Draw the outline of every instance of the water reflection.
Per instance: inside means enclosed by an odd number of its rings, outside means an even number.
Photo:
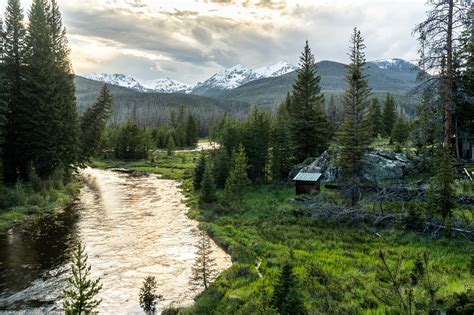
[[[177,181],[162,180],[154,176],[138,176],[105,170],[87,169],[82,172],[86,183],[80,194],[80,202],[59,215],[51,216],[0,237],[0,310],[31,310],[47,312],[59,309],[67,274],[67,258],[71,242],[80,237],[86,248],[94,277],[101,277],[104,288],[100,296],[103,300],[99,310],[102,313],[126,314],[139,313],[138,292],[145,276],[154,275],[157,279],[159,291],[165,299],[161,305],[189,305],[196,292],[190,292],[188,285],[197,239],[197,222],[188,219]],[[230,264],[230,258],[221,250],[215,246],[215,253],[219,269],[226,269]]]

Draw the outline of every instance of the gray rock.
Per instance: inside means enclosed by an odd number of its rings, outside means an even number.
[[[408,174],[416,170],[419,159],[413,157],[409,154],[396,152],[384,149],[374,149],[366,154],[364,160],[363,177],[366,181],[373,182],[378,182],[387,179],[399,179]],[[294,167],[290,174],[291,180],[299,171],[310,172],[319,172],[323,174],[322,182],[330,182],[335,181],[341,172],[334,162],[336,158],[336,151],[331,147],[319,157],[311,161],[307,161]]]

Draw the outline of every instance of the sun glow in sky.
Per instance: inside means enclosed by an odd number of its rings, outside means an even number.
[[[348,40],[353,26],[360,28],[366,40],[368,60],[396,57],[411,60],[416,58],[417,43],[411,34],[414,25],[423,20],[425,15],[424,0],[310,0],[306,1],[280,0],[58,0],[71,47],[71,57],[76,73],[96,72],[123,73],[142,79],[152,79],[166,77],[192,83],[205,79],[216,72],[239,63],[249,67],[258,67],[284,60],[296,64],[305,40],[309,40],[317,60],[347,61]],[[26,13],[32,0],[25,0],[21,2]],[[4,11],[6,0],[0,2],[0,10]]]

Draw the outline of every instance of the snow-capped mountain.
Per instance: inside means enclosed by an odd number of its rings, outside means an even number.
[[[297,70],[297,67],[288,63],[288,62],[283,60],[273,65],[263,67],[255,69],[254,71],[262,77],[274,77],[286,74],[287,73]]]
[[[83,74],[82,76],[89,79],[110,84],[124,87],[136,90],[142,92],[146,92],[146,88],[138,81],[132,77],[127,75],[121,74],[94,73]]]
[[[187,84],[174,80],[167,78],[158,79],[145,81],[140,83],[149,91],[161,93],[190,93],[194,86]]]
[[[190,93],[193,87],[193,86],[177,81],[166,78],[144,81],[139,81],[132,77],[127,75],[121,74],[92,73],[91,73],[82,75],[82,76],[89,79],[109,84],[116,85],[128,88],[142,92],[174,93]]]
[[[375,60],[368,63],[376,65],[379,69],[388,70],[396,70],[400,71],[409,70],[407,71],[412,70],[416,68],[416,65],[402,59],[396,58],[389,58],[391,59],[387,59]]]
[[[296,67],[285,61],[281,61],[276,64],[255,69],[249,69],[239,64],[215,74],[210,78],[202,82],[199,82],[191,93],[199,95],[206,95],[211,96],[215,93],[219,93],[220,91],[233,89],[252,81],[263,78],[276,77],[296,70]]]

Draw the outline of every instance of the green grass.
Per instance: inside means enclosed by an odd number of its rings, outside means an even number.
[[[308,210],[295,199],[293,186],[278,186],[270,185],[252,189],[245,197],[245,210],[235,212],[223,203],[223,192],[218,192],[220,203],[204,206],[199,204],[198,195],[192,188],[191,174],[198,152],[177,152],[175,156],[167,157],[163,152],[151,160],[127,162],[109,160],[94,162],[95,167],[118,167],[160,174],[164,177],[180,180],[190,208],[189,216],[200,221],[200,227],[207,230],[214,240],[232,256],[233,266],[221,274],[215,284],[199,296],[193,306],[180,310],[180,314],[273,314],[268,308],[274,284],[282,264],[289,259],[293,262],[307,309],[315,313],[352,314],[386,314],[387,310],[376,299],[372,292],[378,285],[376,274],[379,250],[386,251],[391,262],[400,254],[404,260],[404,278],[408,276],[416,258],[424,251],[429,252],[437,280],[441,286],[438,295],[441,304],[449,306],[452,294],[474,286],[474,281],[470,272],[471,256],[474,251],[474,243],[460,239],[433,239],[417,234],[395,229],[376,229],[362,225],[350,226],[339,224],[331,224],[311,217]],[[342,203],[339,192],[322,186],[322,194],[312,197],[316,201]],[[258,272],[255,266],[261,262]]]
[[[152,152],[150,159],[135,161],[125,161],[112,159],[102,160],[95,160],[91,163],[91,167],[102,168],[122,168],[134,171],[147,173],[160,174],[163,178],[179,180],[190,178],[196,162],[199,152],[182,152],[176,151],[174,155],[168,157],[165,151],[157,151]]]
[[[0,232],[4,232],[15,225],[23,222],[33,220],[56,211],[61,211],[72,203],[80,188],[80,182],[74,181],[64,186],[60,185],[55,187],[50,187],[42,189],[34,189],[31,183],[24,184],[18,183],[14,186],[0,187]]]
[[[317,313],[324,313],[330,310],[334,313],[383,313],[383,308],[372,294],[372,290],[377,287],[376,272],[379,250],[387,251],[392,262],[399,255],[403,256],[407,275],[415,259],[424,251],[428,251],[435,268],[436,277],[441,285],[439,296],[441,302],[447,304],[452,293],[465,290],[465,286],[474,287],[474,279],[470,273],[470,257],[474,251],[474,244],[468,241],[453,239],[444,239],[436,240],[416,234],[397,230],[378,230],[360,225],[353,227],[323,222],[306,215],[307,210],[295,200],[293,187],[267,186],[254,190],[246,196],[246,211],[236,212],[221,206],[215,206],[199,209],[195,199],[191,198],[194,216],[203,221],[202,227],[207,229],[213,238],[217,242],[230,253],[234,261],[234,266],[222,274],[213,288],[201,295],[193,306],[183,311],[184,314],[204,313],[213,314],[247,314],[251,309],[264,308],[268,301],[278,271],[284,261],[290,259],[294,263],[308,310]],[[264,278],[256,276],[255,265],[261,260],[260,271]]]

